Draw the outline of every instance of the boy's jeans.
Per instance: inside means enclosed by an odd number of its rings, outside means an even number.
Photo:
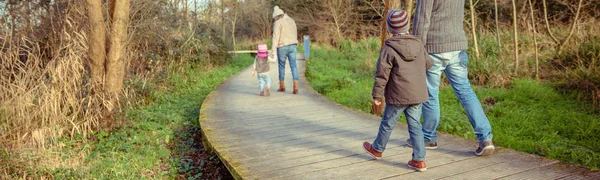
[[[265,90],[265,88],[270,88],[271,86],[271,80],[270,75],[266,73],[264,74],[259,73],[257,76],[258,77],[258,81],[260,92],[264,92]]]
[[[441,74],[443,71],[445,73],[457,97],[465,110],[468,118],[474,130],[478,142],[492,139],[491,128],[490,124],[475,93],[472,89],[468,77],[467,62],[468,64],[468,57],[466,51],[454,51],[445,53],[429,54],[434,62],[433,66],[427,71],[427,83],[429,94],[429,98],[428,102],[423,103],[422,111],[423,115],[423,131],[426,142],[436,142],[437,135],[436,128],[438,127],[440,120],[439,89]]]
[[[423,133],[421,130],[420,116],[421,114],[421,104],[411,105],[399,105],[387,104],[380,125],[378,134],[373,144],[374,149],[379,152],[383,152],[387,144],[391,133],[393,128],[396,124],[402,112],[405,114],[407,121],[410,138],[413,143],[413,151],[412,158],[415,160],[421,161],[425,159],[426,151],[424,145],[424,140]]]
[[[285,71],[286,57],[289,61],[290,67],[292,72],[293,80],[298,80],[298,70],[296,64],[296,57],[297,51],[296,47],[297,45],[293,44],[295,45],[289,45],[277,48],[278,65],[279,75],[279,80],[283,82],[285,75]]]

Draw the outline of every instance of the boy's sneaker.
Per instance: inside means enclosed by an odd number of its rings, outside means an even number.
[[[260,96],[265,96],[265,95],[264,91],[261,91],[260,94]]]
[[[495,151],[495,147],[490,139],[485,141],[481,142],[480,141],[478,149],[475,152],[476,155],[479,156],[485,156],[490,155]]]
[[[407,164],[409,167],[418,171],[422,172],[427,170],[426,166],[424,161],[410,160]]]
[[[425,141],[424,144],[425,145],[425,149],[437,149],[438,147],[437,142],[429,142]],[[412,147],[412,143],[409,137],[406,141],[408,146],[411,147]]]
[[[382,157],[382,153],[375,150],[370,143],[366,142],[363,143],[363,148],[365,152],[366,152],[373,157],[377,159],[381,158]]]

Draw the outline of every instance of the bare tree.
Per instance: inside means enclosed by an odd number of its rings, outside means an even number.
[[[381,2],[381,0],[363,0],[364,3],[368,4],[371,9],[375,12],[376,12],[378,16],[383,17],[384,17],[383,11],[379,10],[381,9],[377,7],[374,5],[374,2]]]
[[[554,41],[555,43],[559,43],[559,41],[553,34],[550,28],[550,24],[549,23],[547,9],[546,0],[542,0],[544,13],[544,17],[546,26],[546,28],[550,36]]]
[[[87,11],[88,11],[90,35],[89,36],[89,52],[91,77],[91,81],[94,89],[102,86],[104,79],[105,68],[106,50],[105,46],[106,38],[106,28],[105,28],[102,10],[101,0],[87,0]]]
[[[535,65],[536,71],[535,69],[536,74],[536,78],[539,79],[539,62],[538,58],[537,37],[537,30],[535,20],[534,11],[533,6],[531,0],[528,0],[529,4],[531,19],[532,26],[533,28],[533,32],[535,55]]]
[[[413,0],[403,0],[405,10],[406,10],[408,14],[407,19],[408,17],[408,22],[412,22],[410,21],[412,16],[414,5],[413,7],[414,3]]]
[[[579,19],[580,12],[582,5],[583,0],[579,0],[578,7],[577,5],[577,10],[574,18],[573,21],[571,28],[568,35],[562,43],[559,48],[558,50],[559,54],[570,39],[572,36],[576,28],[578,19]]]
[[[111,7],[114,7],[111,13],[111,26],[110,47],[108,53],[108,58],[106,64],[106,91],[110,94],[116,97],[116,95],[122,90],[125,73],[125,49],[127,38],[127,31],[129,16],[130,0],[111,0]]]
[[[381,27],[381,46],[385,45],[384,44],[384,42],[387,36],[386,25],[386,18],[388,11],[390,7],[390,5],[389,0],[385,0],[385,7],[383,13]]]
[[[325,1],[322,1],[326,7],[329,11],[329,13],[332,18],[336,33],[338,37],[338,39],[343,39],[344,37],[345,29],[342,29],[349,21],[353,7],[351,3],[349,3],[345,0],[329,0]]]
[[[232,10],[233,12],[233,16],[230,21],[231,21],[232,27],[231,32],[233,47],[234,51],[237,50],[236,45],[236,39],[235,35],[236,29],[236,24],[238,16],[238,10],[239,12],[238,5],[237,1],[233,1],[233,6]]]
[[[514,52],[515,64],[515,68],[514,73],[517,74],[519,67],[518,48],[518,41],[517,22],[517,12],[515,0],[512,0],[513,14],[513,27],[514,35],[513,33],[514,39]]]
[[[498,17],[498,5],[497,0],[494,0],[495,14],[495,20],[496,32],[496,36],[498,47],[498,58],[499,56],[501,60],[503,59],[502,52],[500,34],[499,24]]]
[[[476,23],[475,12],[474,7],[473,0],[468,0],[470,1],[470,5],[471,21],[472,34],[475,47],[475,52],[477,58],[478,56],[479,58],[480,54],[477,37],[476,32]]]
[[[225,35],[225,4],[224,0],[220,0],[220,9],[221,21],[222,35]]]

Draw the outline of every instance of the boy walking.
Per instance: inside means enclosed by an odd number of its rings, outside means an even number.
[[[260,96],[270,96],[271,79],[269,73],[270,67],[268,59],[268,49],[266,44],[259,44],[258,47],[258,53],[256,57],[255,58],[252,70],[252,76],[256,76],[254,75],[258,73],[258,80],[260,92]]]
[[[410,138],[414,143],[413,147],[412,160],[408,161],[408,166],[419,171],[426,171],[426,166],[424,161],[426,153],[422,128],[420,121],[421,109],[421,103],[426,102],[428,98],[426,82],[426,70],[431,67],[432,61],[419,38],[408,34],[409,26],[407,11],[394,9],[387,14],[386,22],[388,30],[394,36],[385,41],[385,45],[381,48],[375,75],[375,81],[372,93],[374,105],[379,105],[385,95],[386,105],[377,136],[373,144],[366,142],[363,143],[363,149],[370,155],[377,159],[381,157],[389,138],[393,128],[396,124],[401,113],[405,114],[407,121]]]

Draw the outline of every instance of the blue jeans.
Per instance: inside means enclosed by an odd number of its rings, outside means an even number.
[[[279,80],[283,82],[285,75],[285,71],[286,57],[289,61],[289,62],[293,78],[293,80],[298,80],[298,71],[296,63],[296,57],[297,51],[296,46],[298,45],[289,45],[277,48],[278,63],[279,75]]]
[[[428,55],[434,60],[433,66],[427,72],[427,83],[429,94],[429,101],[423,104],[422,112],[423,114],[423,131],[426,142],[436,142],[437,134],[436,129],[439,125],[440,119],[439,90],[441,75],[442,71],[445,73],[454,91],[456,96],[465,110],[468,118],[474,130],[478,142],[492,139],[491,126],[483,110],[479,100],[471,87],[468,77],[468,72],[467,68],[468,60],[468,54],[464,51],[448,52]]]
[[[260,72],[257,76],[259,85],[260,92],[264,92],[265,90],[265,88],[270,88],[271,86],[271,79],[269,74],[260,74]]]
[[[424,160],[426,153],[424,145],[424,140],[423,133],[421,130],[420,116],[421,110],[421,104],[411,105],[399,105],[387,104],[380,125],[378,134],[373,144],[374,149],[379,152],[383,152],[389,140],[392,130],[396,124],[402,112],[404,112],[407,121],[409,134],[410,138],[413,143],[413,150],[412,159],[420,161]]]

